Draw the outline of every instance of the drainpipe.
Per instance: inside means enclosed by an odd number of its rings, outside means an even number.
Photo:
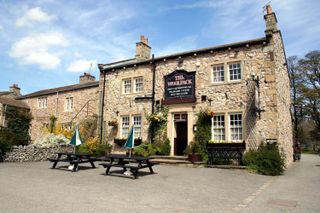
[[[156,66],[154,58],[154,54],[152,54],[152,76],[153,74],[152,79],[153,77],[152,82],[152,113],[154,113],[155,103],[155,74]],[[151,134],[151,143],[155,142],[154,141],[154,129],[152,129]]]
[[[152,54],[152,73],[153,77],[152,82],[152,113],[154,113],[155,97],[155,74],[156,66],[154,58],[154,54]]]
[[[106,73],[104,70],[103,75],[103,83],[102,96],[101,103],[102,101],[101,106],[101,111],[100,126],[100,144],[102,144],[103,128],[103,124],[104,108],[104,103],[105,89],[106,77]]]
[[[59,97],[59,93],[57,90],[56,97],[56,103],[55,116],[58,117],[58,101]]]

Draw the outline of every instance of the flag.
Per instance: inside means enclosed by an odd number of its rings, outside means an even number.
[[[70,142],[70,145],[77,146],[82,144],[84,142],[82,142],[78,128],[77,126],[76,128]]]
[[[133,149],[134,147],[134,128],[132,127],[128,136],[126,143],[124,145],[125,148],[129,149]]]

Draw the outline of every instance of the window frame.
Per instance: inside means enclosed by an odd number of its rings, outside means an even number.
[[[244,113],[242,110],[238,111],[234,110],[234,111],[221,112],[217,112],[211,119],[211,138],[214,142],[221,143],[225,142],[230,143],[239,143],[243,141],[245,137],[245,132]],[[224,116],[224,140],[219,140],[216,138],[215,140],[214,127],[214,117],[216,116]],[[235,120],[231,120],[232,116],[236,116],[234,115],[239,115],[241,116],[241,120],[236,120],[238,122],[237,126],[233,124],[232,124]],[[233,134],[234,134],[232,129],[234,129],[237,128],[237,131],[235,131],[238,135],[238,139],[233,139]]]
[[[225,82],[226,76],[225,68],[225,64],[223,63],[219,64],[215,64],[211,66],[211,72],[212,78],[211,83],[216,84]],[[215,73],[219,73],[219,81],[215,81]],[[221,67],[224,69],[218,71],[213,69],[217,68],[218,67],[222,68]],[[223,75],[221,75],[221,71],[223,71]],[[222,79],[224,80],[221,80]]]
[[[142,93],[143,91],[143,85],[144,87],[143,82],[143,78],[141,75],[140,77],[136,77],[132,80],[134,80],[134,93]],[[137,80],[141,80],[141,84],[140,82],[141,86],[141,90],[139,91],[137,91]]]
[[[135,114],[137,115],[132,115],[132,125],[134,129],[134,139],[141,139],[142,137],[142,118],[141,114]],[[135,125],[137,124],[135,124],[135,120],[134,119],[139,117],[140,119],[140,124]],[[140,129],[139,132],[139,137],[136,136],[136,129]]]
[[[125,78],[127,79],[123,79],[122,82],[122,94],[131,94],[132,92],[132,79],[130,78]],[[131,82],[130,83],[129,89],[130,88],[129,92],[126,92],[126,86],[125,82],[127,81]]]
[[[243,76],[242,71],[243,73],[242,69],[242,65],[241,61],[233,61],[235,62],[230,62],[226,63],[228,72],[228,81],[230,82],[234,82],[241,81],[242,79],[242,74]],[[233,72],[235,70],[240,70],[240,73],[230,75],[232,74],[229,72],[231,72],[230,65],[236,65],[234,64],[239,65],[239,67],[233,68],[232,67]],[[231,79],[231,76],[237,76],[240,75],[240,78],[235,79]]]
[[[71,96],[67,97],[66,97],[65,101],[66,99],[65,111],[70,112],[72,112],[74,108],[74,98]],[[71,100],[73,101],[70,101]]]
[[[48,105],[47,96],[41,96],[43,97],[39,97],[38,100],[38,109],[46,109]]]
[[[211,135],[211,140],[217,141],[221,142],[219,141],[225,142],[227,137],[226,132],[226,122],[225,115],[224,113],[220,113],[215,115],[214,115],[211,120],[212,120],[211,132],[212,136]],[[219,117],[217,116],[222,117],[223,117],[223,128],[219,127],[220,128],[216,128],[216,130],[221,130],[219,131],[223,130],[223,134],[218,135],[221,137],[222,136],[225,138],[221,139],[221,138],[218,140],[215,139],[215,133],[214,135],[215,129],[215,117]],[[222,120],[218,121],[218,122],[222,122],[220,121]]]
[[[228,121],[229,127],[228,125],[229,137],[229,141],[232,142],[242,142],[244,137],[243,136],[243,132],[244,128],[243,123],[243,113],[237,112],[233,112],[235,113],[228,113]],[[234,120],[239,122],[241,122],[240,127],[238,126],[233,125],[233,126],[231,125],[232,119],[231,121],[231,116],[236,116],[239,115],[241,116],[241,120]],[[232,137],[232,128],[235,129],[239,130],[238,131],[237,135],[242,137],[240,138],[242,139],[239,139],[233,140]],[[239,131],[240,130],[242,131]]]
[[[121,129],[120,136],[122,138],[128,138],[130,129],[130,115],[125,115],[121,116],[121,127],[120,131]],[[127,136],[125,137],[123,136],[124,130],[123,132],[124,128],[124,118],[127,118],[127,123],[126,121],[127,125],[125,127],[127,130]]]

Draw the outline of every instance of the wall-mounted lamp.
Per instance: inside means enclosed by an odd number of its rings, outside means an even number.
[[[195,123],[193,126],[193,132],[196,132],[197,130],[197,125]]]
[[[119,111],[116,111],[116,115],[118,116],[119,115]]]

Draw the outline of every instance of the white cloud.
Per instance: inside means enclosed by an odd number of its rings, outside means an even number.
[[[12,46],[9,54],[11,57],[19,59],[22,63],[29,64],[34,64],[39,65],[41,69],[54,69],[60,65],[60,58],[61,56],[59,50],[56,48],[62,47],[66,47],[69,45],[69,41],[60,33],[56,32],[49,32],[51,33],[46,33],[33,36],[28,36],[21,39]],[[50,48],[55,48],[55,51],[49,51]]]
[[[20,18],[16,20],[16,26],[21,27],[27,26],[31,26],[36,23],[48,23],[56,19],[56,16],[47,14],[46,12],[42,11],[40,7],[34,7],[36,8],[32,8],[26,12],[27,13]]]
[[[96,66],[96,60],[86,60],[80,59],[82,60],[77,60],[73,62],[68,66],[67,70],[71,72],[76,72],[89,71],[90,69],[91,63],[92,65],[91,69],[95,68]]]

